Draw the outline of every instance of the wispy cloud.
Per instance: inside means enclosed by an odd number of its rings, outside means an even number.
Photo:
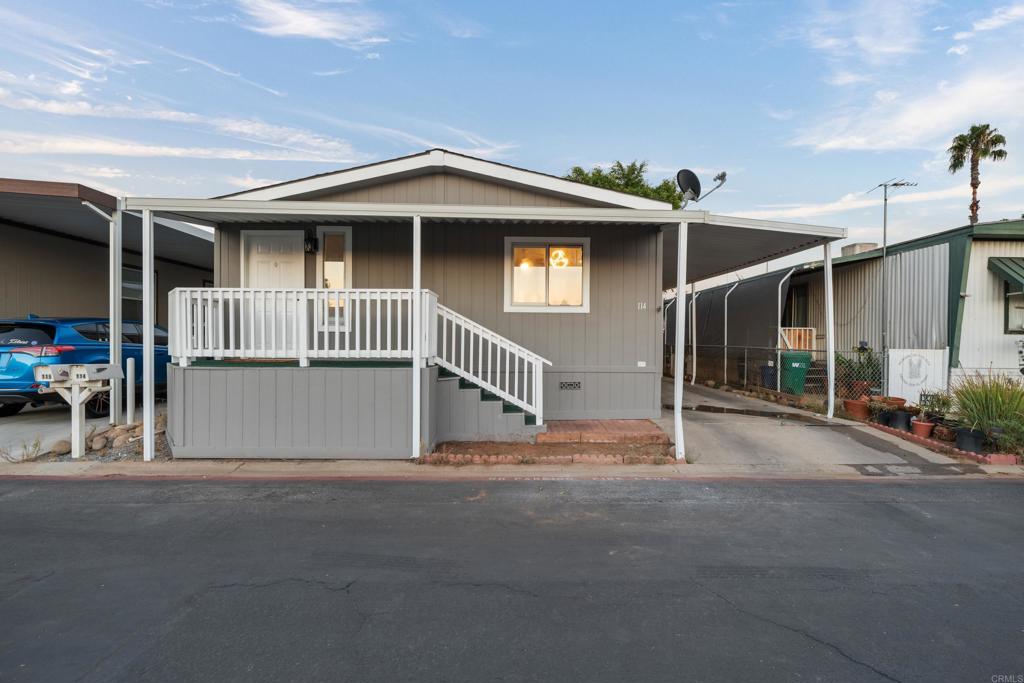
[[[185,53],[161,46],[156,48],[169,55],[184,61],[201,66],[215,73],[219,74],[264,91],[278,97],[282,97],[286,94],[279,90],[249,79],[239,72],[230,70],[210,61]]]
[[[858,73],[850,71],[839,71],[825,80],[828,84],[836,86],[846,86],[868,82],[872,80],[871,76],[863,73]]]
[[[137,105],[95,103],[84,99],[47,99],[13,92],[0,86],[0,106],[12,109],[64,116],[115,119],[147,120],[188,125],[236,139],[284,149],[305,158],[330,161],[356,160],[363,157],[356,154],[348,140],[322,135],[300,128],[273,124],[250,118],[212,116],[166,108]]]
[[[316,76],[321,77],[332,77],[346,74],[351,72],[353,69],[341,68],[336,69],[315,71],[311,73]]]
[[[166,145],[119,138],[82,135],[52,135],[10,130],[0,130],[0,152],[5,154],[28,155],[89,155],[123,157],[150,157],[263,161],[328,161],[324,156],[281,149],[251,149]],[[340,163],[351,163],[358,160],[333,158],[329,160]]]
[[[770,205],[761,205],[757,210],[737,212],[737,215],[750,218],[769,219],[804,219],[841,214],[852,211],[881,206],[882,200],[880,196],[863,192],[848,193],[836,200],[818,203]],[[890,204],[928,204],[939,201],[962,199],[966,200],[970,198],[963,184],[957,184],[942,189],[901,193],[890,197]],[[986,180],[983,186],[986,196],[995,196],[1024,189],[1024,177],[1020,175]]]
[[[460,17],[452,17],[447,16],[436,19],[439,26],[451,37],[462,39],[468,39],[481,37],[486,32],[484,27],[479,23],[471,19]]]
[[[967,40],[979,32],[997,30],[1014,23],[1024,21],[1024,1],[1015,3],[997,8],[988,16],[973,23],[971,30],[959,32],[954,35],[954,40]]]
[[[839,150],[932,149],[946,143],[953,132],[975,121],[981,111],[986,118],[1001,121],[1004,127],[1024,119],[1024,69],[996,73],[986,71],[975,73],[953,83],[942,82],[922,91],[910,93],[891,101],[876,99],[872,104],[843,108],[824,113],[820,122],[801,132],[792,142],[797,145],[811,147],[818,151]]]
[[[109,47],[96,47],[84,42],[80,34],[73,34],[58,27],[56,21],[41,22],[0,6],[0,41],[5,49],[49,66],[82,81],[101,82],[107,80],[108,72],[145,64],[147,60],[125,54]]]
[[[345,130],[350,130],[364,133],[414,149],[443,148],[473,156],[495,159],[505,159],[519,146],[515,143],[494,141],[476,133],[451,126],[421,122],[417,124],[422,128],[440,129],[443,134],[439,136],[415,133],[390,127],[353,121],[321,113],[305,112],[309,117]]]
[[[248,172],[245,176],[227,176],[223,178],[224,182],[233,187],[241,189],[249,189],[276,184],[283,181],[279,179],[270,179],[254,177]]]
[[[905,0],[901,2],[891,2],[887,0],[862,0],[836,8],[826,4],[811,14],[797,33],[807,45],[834,58],[854,58],[870,65],[878,66],[893,58],[917,52],[923,39],[921,22],[926,9],[931,3],[927,0]]]
[[[967,54],[969,50],[968,46],[964,44],[960,44],[949,48],[947,51],[947,54],[951,54],[959,56],[963,56]]]
[[[779,110],[763,104],[762,109],[767,117],[777,121],[788,121],[792,119],[796,116],[796,112],[792,109],[785,109]]]
[[[237,4],[243,15],[242,26],[252,31],[271,36],[327,40],[348,47],[359,48],[388,41],[382,33],[384,22],[382,16],[363,8],[356,1],[335,5],[324,2],[304,2],[300,4],[281,0],[237,0]]]

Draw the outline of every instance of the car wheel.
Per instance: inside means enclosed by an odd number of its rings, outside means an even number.
[[[4,404],[0,404],[0,417],[6,417],[16,415],[23,409],[26,404],[24,403],[8,403]]]
[[[87,418],[100,418],[109,416],[110,412],[110,399],[109,392],[104,391],[96,394],[89,399],[85,404],[85,413]]]

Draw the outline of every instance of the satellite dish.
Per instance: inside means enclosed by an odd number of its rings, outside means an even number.
[[[679,187],[683,194],[684,201],[699,199],[701,192],[701,184],[696,174],[688,169],[683,169],[677,172],[676,180]]]

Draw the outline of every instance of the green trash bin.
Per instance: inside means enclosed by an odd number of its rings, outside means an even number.
[[[781,356],[781,375],[780,388],[782,392],[798,395],[804,394],[806,378],[812,362],[812,353],[805,351],[782,351]]]

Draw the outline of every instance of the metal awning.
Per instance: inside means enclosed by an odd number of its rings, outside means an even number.
[[[10,179],[0,179],[0,224],[67,237],[102,246],[108,246],[109,222],[87,206],[86,201],[108,214],[117,209],[117,198],[78,184]],[[213,234],[208,230],[162,218],[154,227],[157,258],[208,270],[213,269]],[[141,220],[138,214],[126,213],[122,218],[124,227],[123,248],[130,252],[142,253]]]
[[[688,281],[692,282],[761,263],[846,237],[846,229],[715,215],[705,211],[575,207],[518,207],[466,205],[354,203],[284,200],[205,199],[171,199],[130,197],[125,200],[128,211],[151,210],[155,216],[213,227],[231,224],[267,224],[280,223],[316,225],[344,218],[364,222],[394,223],[420,216],[426,230],[431,222],[484,222],[494,224],[570,224],[658,226],[665,233],[663,289],[676,286],[676,245],[678,224],[689,224]]]
[[[1007,283],[1011,293],[1020,293],[1024,292],[1024,257],[989,257],[988,262],[988,268]]]

